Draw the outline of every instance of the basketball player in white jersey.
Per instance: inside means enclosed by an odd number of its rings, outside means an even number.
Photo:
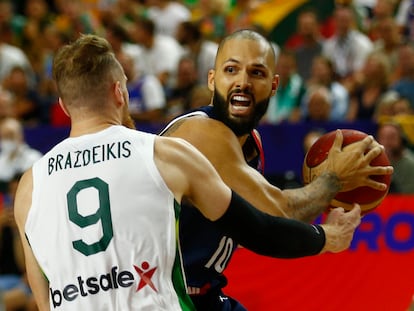
[[[71,119],[71,136],[57,145],[24,174],[19,185],[15,202],[15,215],[23,244],[29,281],[40,310],[195,310],[186,292],[177,240],[177,221],[182,198],[186,197],[211,221],[245,246],[259,253],[277,257],[302,257],[327,251],[334,252],[342,251],[349,246],[355,229],[360,222],[360,209],[358,205],[350,212],[345,213],[343,209],[334,210],[324,225],[316,225],[270,216],[257,210],[224,184],[210,163],[192,146],[180,139],[161,137],[134,130],[128,115],[128,97],[125,74],[106,40],[94,35],[83,35],[75,42],[62,48],[56,56],[54,63],[54,74],[60,97],[59,102]],[[334,148],[340,148],[340,138]]]

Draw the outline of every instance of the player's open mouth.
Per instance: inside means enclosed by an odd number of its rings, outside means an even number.
[[[243,115],[249,113],[250,108],[252,100],[250,96],[242,95],[237,94],[232,97],[230,103],[231,103],[230,107],[230,111],[232,115]]]

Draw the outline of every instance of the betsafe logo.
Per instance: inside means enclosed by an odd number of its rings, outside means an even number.
[[[60,307],[64,300],[65,301],[70,302],[80,298],[98,294],[102,291],[116,290],[120,288],[127,288],[132,286],[137,283],[135,276],[131,271],[125,270],[119,271],[119,266],[113,266],[109,272],[96,276],[92,276],[85,278],[81,276],[77,276],[76,281],[63,287],[63,289],[56,289],[50,288],[50,295],[54,308]],[[133,265],[136,276],[139,281],[136,289],[136,293],[148,285],[153,291],[158,292],[156,287],[152,281],[152,277],[156,271],[157,267],[153,267],[151,268],[148,262],[144,261],[140,266]]]

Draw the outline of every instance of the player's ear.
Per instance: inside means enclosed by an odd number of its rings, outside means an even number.
[[[279,84],[279,75],[274,75],[272,83],[272,90],[271,95],[273,96],[276,92],[278,88]]]
[[[58,102],[61,108],[65,114],[69,117],[70,117],[70,115],[61,98],[60,96],[58,99]]]
[[[124,99],[122,89],[120,82],[121,81],[117,81],[115,84],[114,91],[115,95],[114,93],[116,99],[118,103],[124,103]]]
[[[208,73],[208,87],[210,91],[214,91],[215,87],[215,70],[211,69],[210,69]]]

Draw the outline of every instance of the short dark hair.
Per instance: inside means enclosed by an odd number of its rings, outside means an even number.
[[[273,59],[276,59],[275,51],[270,41],[264,36],[258,32],[254,30],[250,29],[242,29],[234,32],[230,34],[223,38],[219,44],[219,46],[217,52],[217,56],[225,44],[229,41],[233,39],[245,39],[259,42],[259,41],[267,43],[271,54],[272,54]]]

